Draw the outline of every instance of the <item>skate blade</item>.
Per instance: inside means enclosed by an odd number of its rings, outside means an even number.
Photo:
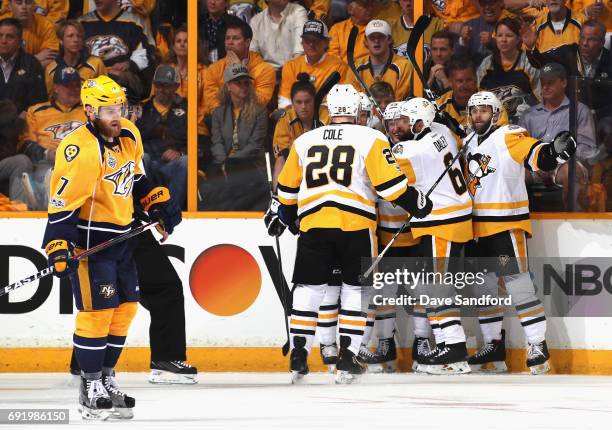
[[[548,361],[545,362],[539,365],[533,366],[530,367],[531,374],[534,375],[544,374],[549,372],[550,370],[550,366]]]
[[[470,373],[471,371],[470,367],[466,361],[449,364],[441,365],[428,365],[427,373],[435,375],[446,375],[463,374]]]
[[[383,364],[384,373],[395,373],[397,370],[397,362],[396,360],[392,360],[384,363]]]
[[[377,364],[368,364],[367,369],[367,373],[376,374],[380,374],[384,372],[384,368],[382,364]]]
[[[153,384],[168,385],[175,384],[188,385],[197,384],[197,374],[190,375],[180,374],[176,374],[171,372],[158,370],[152,370],[149,376],[148,381]]]
[[[78,410],[83,420],[96,421],[104,421],[108,419],[110,415],[111,411],[110,409],[95,410],[87,407],[83,405],[79,405]]]
[[[417,363],[415,373],[419,373],[424,374],[428,373],[429,365],[428,365]]]
[[[295,384],[298,385],[303,383],[304,382],[303,380],[305,375],[301,373],[298,371],[291,371],[291,384]]]
[[[493,374],[502,373],[506,373],[508,370],[505,361],[497,361],[495,362],[486,363],[491,365],[491,367],[487,367],[483,364],[470,364],[469,366],[472,372],[485,373]]]
[[[352,374],[347,371],[342,371],[338,370],[336,374],[335,381],[336,384],[353,384],[358,383],[360,379],[360,375],[354,374]]]
[[[131,419],[135,416],[134,415],[132,408],[121,408],[115,407],[110,411],[109,418],[112,419]]]

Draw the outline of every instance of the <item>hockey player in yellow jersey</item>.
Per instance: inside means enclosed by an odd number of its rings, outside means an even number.
[[[372,258],[376,251],[375,231],[376,225],[375,203],[377,195],[401,206],[420,219],[431,211],[431,202],[419,190],[408,186],[392,155],[387,138],[380,132],[355,124],[359,115],[360,98],[358,92],[350,85],[335,85],[327,96],[327,101],[331,124],[308,132],[296,139],[278,181],[278,195],[281,206],[270,208],[264,217],[271,235],[280,235],[288,226],[292,232],[298,233],[297,223],[299,219],[299,235],[293,281],[296,285],[290,324],[291,348],[290,367],[294,383],[308,373],[307,358],[314,338],[318,309],[328,287],[329,274],[333,265],[339,264],[342,274],[339,320],[340,348],[337,364],[336,383],[352,383],[363,371],[363,366],[357,358],[366,323],[365,311],[362,307],[362,293],[367,299],[370,289],[361,283],[361,257]]]
[[[136,268],[132,255],[134,241],[126,241],[78,261],[72,257],[82,249],[89,248],[130,230],[134,208],[133,199],[140,203],[153,220],[158,220],[168,235],[181,220],[180,209],[171,198],[166,188],[151,186],[142,167],[143,147],[139,132],[133,123],[122,117],[126,110],[126,96],[122,88],[109,77],[103,75],[83,82],[81,98],[88,122],[63,139],[57,149],[54,169],[51,181],[48,220],[43,243],[55,275],[61,278],[69,277],[78,311],[74,339],[76,355],[82,370],[79,398],[79,409],[84,419],[102,420],[111,416],[115,418],[132,418],[135,400],[121,392],[114,377],[114,369],[122,350],[130,324],[136,312],[138,299],[138,282]]]
[[[469,255],[478,258],[479,269],[487,269],[485,280],[486,294],[497,295],[498,284],[505,287],[517,312],[528,342],[527,365],[534,374],[547,372],[549,356],[545,339],[546,319],[542,304],[536,295],[527,264],[527,237],[532,232],[529,217],[528,198],[524,180],[526,169],[548,171],[569,160],[576,150],[576,142],[568,132],[560,132],[551,143],[544,143],[530,136],[526,130],[515,125],[497,126],[501,110],[501,103],[493,93],[482,91],[473,95],[468,102],[468,111],[473,132],[466,137],[466,182],[473,199],[473,224],[475,245],[468,247]],[[503,315],[488,315],[479,318],[485,344],[483,348],[469,360],[470,366],[478,368],[487,362],[505,367],[503,360],[505,353],[502,337]]]
[[[432,212],[423,219],[411,221],[410,225],[413,236],[421,240],[419,253],[428,271],[443,273],[459,271],[458,262],[464,244],[473,238],[471,221],[472,203],[459,163],[455,162],[441,182],[439,182],[430,195],[433,205]],[[452,132],[444,125],[434,122],[436,114],[435,106],[426,99],[417,97],[401,104],[399,126],[403,139],[393,147],[393,154],[412,185],[425,190],[430,189],[436,181],[438,171],[442,172],[452,162],[460,149]],[[441,329],[445,347],[433,349],[424,361],[422,370],[435,374],[460,373],[468,373],[470,369],[467,363],[466,337],[461,325],[460,311],[452,299],[452,304],[434,308],[435,320]],[[443,298],[454,298],[455,294],[454,286],[434,284],[418,286],[425,295]]]

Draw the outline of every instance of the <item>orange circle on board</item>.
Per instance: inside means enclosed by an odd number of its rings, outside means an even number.
[[[238,314],[249,308],[256,299],[261,288],[262,277],[258,264],[250,253],[239,246],[228,244],[219,244],[211,247],[203,251],[195,260],[190,271],[189,282],[192,295],[198,304],[205,310],[219,316],[230,316]]]

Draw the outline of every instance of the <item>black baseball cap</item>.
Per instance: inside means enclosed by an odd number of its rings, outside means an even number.
[[[53,83],[56,84],[65,85],[76,81],[80,82],[81,78],[77,69],[69,66],[64,66],[66,67],[56,69],[53,79]]]

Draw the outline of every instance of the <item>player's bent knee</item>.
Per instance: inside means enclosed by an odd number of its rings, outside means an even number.
[[[136,314],[138,306],[138,302],[124,302],[114,309],[114,310],[110,326],[109,334],[117,336],[127,336],[128,330],[132,321]]]
[[[103,309],[105,310],[89,311],[79,311],[76,318],[76,327],[75,334],[81,337],[90,338],[98,338],[105,337],[109,334],[109,330],[113,316],[114,309]]]

